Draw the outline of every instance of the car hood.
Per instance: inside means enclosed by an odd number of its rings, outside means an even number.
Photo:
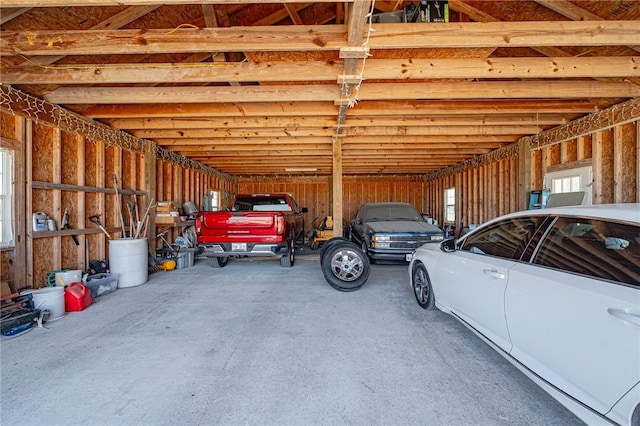
[[[404,221],[397,220],[399,221],[382,221],[368,222],[367,226],[375,232],[389,232],[424,233],[434,233],[438,234],[443,232],[439,228],[426,222],[412,221],[408,220]]]

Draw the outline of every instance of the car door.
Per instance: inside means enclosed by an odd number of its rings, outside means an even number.
[[[440,293],[435,296],[439,302],[446,305],[448,309],[507,352],[511,346],[504,315],[504,294],[509,278],[509,272],[526,247],[527,243],[539,225],[543,221],[543,217],[504,219],[466,236],[455,252],[442,254],[434,278],[443,284],[439,286]]]
[[[630,389],[640,381],[640,227],[628,224],[612,224],[595,220],[576,218],[559,218],[541,244],[531,264],[522,263],[511,268],[505,299],[505,313],[513,347],[511,355],[545,380],[603,415]],[[599,228],[603,233],[591,232]]]

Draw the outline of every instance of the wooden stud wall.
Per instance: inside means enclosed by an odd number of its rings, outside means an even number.
[[[50,272],[64,268],[86,270],[86,259],[108,259],[108,239],[88,218],[93,215],[99,215],[99,219],[113,238],[122,238],[122,228],[115,190],[116,184],[120,195],[125,228],[128,233],[129,220],[126,201],[130,198],[136,200],[141,216],[150,200],[145,183],[149,176],[157,176],[157,189],[152,180],[151,191],[156,200],[163,199],[193,201],[199,206],[203,195],[214,188],[229,192],[233,189],[230,182],[157,160],[158,173],[148,173],[144,155],[115,146],[107,146],[101,141],[89,140],[82,136],[6,112],[0,111],[0,133],[3,147],[15,148],[16,182],[25,182],[24,187],[17,187],[16,213],[17,231],[15,248],[2,250],[0,258],[0,276],[9,282],[12,290],[28,287],[39,288],[45,286],[47,277]],[[33,232],[32,227],[32,212],[43,212],[56,221],[57,230]],[[61,230],[62,216],[67,208],[72,230]],[[155,229],[148,232],[152,244]],[[74,244],[72,234],[78,239],[79,245]]]
[[[593,167],[593,204],[640,202],[640,137],[639,122],[628,123],[538,150],[530,151],[530,187],[528,191],[544,188],[544,174],[551,170],[563,170],[590,165]],[[429,209],[434,218],[442,225],[444,214],[444,190],[452,186],[456,187],[456,224],[459,228],[462,220],[465,225],[484,222],[495,217],[521,209],[518,203],[518,159],[509,159],[466,170],[455,175],[432,181],[426,182],[429,204]]]
[[[396,176],[392,178],[364,177],[343,177],[343,212],[344,216],[343,231],[347,230],[347,222],[355,216],[360,205],[364,203],[394,201],[412,203],[420,212],[425,212],[426,198],[423,181],[415,178],[400,176]],[[327,216],[332,214],[331,209],[330,191],[332,187],[328,177],[291,177],[284,181],[282,179],[270,178],[242,179],[238,185],[238,193],[254,193],[287,192],[293,195],[300,207],[307,207],[309,211],[305,219],[305,232],[309,232]]]

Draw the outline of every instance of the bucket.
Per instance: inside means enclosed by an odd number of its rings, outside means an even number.
[[[132,287],[146,283],[148,278],[148,248],[146,239],[111,239],[109,242],[109,263],[111,272],[118,275],[118,288]]]
[[[190,201],[182,204],[183,214],[186,216],[194,215],[198,213],[198,210],[194,203],[195,202]]]
[[[80,282],[82,277],[82,270],[69,270],[63,271],[55,272],[55,286],[65,286],[73,282]]]
[[[65,308],[64,287],[46,287],[31,292],[33,300],[34,308],[42,310],[48,309],[50,313],[49,321],[57,319],[61,317],[65,314]]]

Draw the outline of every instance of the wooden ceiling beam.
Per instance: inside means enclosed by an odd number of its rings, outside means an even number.
[[[493,126],[489,125],[431,126],[386,126],[352,127],[345,130],[344,136],[425,136],[448,135],[456,136],[463,135],[512,135],[517,134],[526,135],[535,134],[546,129],[539,126],[529,124],[527,125],[511,125]],[[136,137],[145,139],[168,138],[188,139],[197,138],[246,138],[250,139],[263,138],[316,137],[331,136],[335,133],[333,128],[312,127],[308,128],[292,128],[242,129],[232,129],[228,128],[216,129],[148,130],[138,130],[131,132]]]
[[[32,8],[30,7],[5,8],[4,8],[4,5],[1,10],[0,17],[0,25],[4,24],[28,11]]]
[[[35,66],[2,67],[2,79],[5,84],[55,84],[62,85],[85,84],[174,83],[178,81],[185,83],[310,81],[335,81],[342,68],[341,60],[331,63],[324,61],[293,62],[237,63],[210,63],[120,64],[116,65],[102,64],[71,65],[43,67]],[[505,58],[407,59],[368,59],[363,77],[368,80],[471,79],[515,78],[559,78],[640,77],[640,56],[625,56],[619,57],[527,58]]]
[[[149,119],[131,118],[104,120],[105,123],[116,129],[125,129],[129,131],[140,130],[199,129],[212,128],[212,129],[231,128],[245,129],[260,128],[317,127],[335,126],[335,117],[328,116],[292,117],[266,117],[240,118],[236,117],[203,119],[193,118],[153,118]],[[549,125],[560,124],[567,120],[562,114],[512,114],[490,115],[486,114],[453,116],[445,114],[440,115],[424,114],[426,115],[375,117],[368,118],[362,117],[348,118],[342,127],[389,126],[414,126],[479,125]]]
[[[594,98],[628,98],[640,96],[640,86],[624,81],[482,81],[478,82],[457,82],[454,86],[450,82],[402,83],[369,83],[360,87],[357,100],[475,99],[524,99],[547,98],[565,99]],[[227,102],[291,102],[303,99],[307,101],[341,101],[340,87],[329,85],[270,85],[268,86],[216,86],[196,87],[192,86],[170,87],[61,87],[50,92],[44,96],[47,101],[56,104],[179,103],[202,103],[217,99]]]
[[[134,118],[138,117],[151,118],[169,117],[192,118],[269,116],[274,117],[335,115],[339,109],[331,102],[311,102],[227,103],[191,103],[177,103],[147,104],[131,104],[71,105],[73,109],[79,111],[86,117],[95,119]],[[429,100],[395,102],[391,101],[362,101],[349,111],[349,117],[366,117],[420,115],[432,114],[465,115],[482,113],[492,115],[528,113],[533,114],[553,113],[566,114],[584,114],[593,112],[602,106],[593,100],[567,100],[542,98],[535,100],[451,100],[447,101]]]
[[[219,51],[245,51],[254,52],[277,51],[338,51],[346,46],[346,35],[343,25],[299,25],[295,26],[258,26],[219,28],[184,29],[62,30],[0,31],[0,55],[68,55],[115,54],[188,53]],[[375,24],[368,43],[370,49],[457,48],[497,47],[578,46],[624,46],[640,44],[640,33],[637,29],[638,21],[519,21],[515,22],[455,23],[423,25],[407,24]]]
[[[513,135],[421,135],[417,136],[409,135],[399,135],[391,137],[379,135],[359,136],[351,136],[344,138],[344,145],[357,144],[367,145],[382,144],[416,144],[447,143],[452,146],[470,144],[487,144],[498,143],[502,144],[516,141],[520,135]],[[288,144],[298,145],[315,144],[326,144],[331,143],[331,138],[323,137],[290,137],[270,138],[266,137],[258,140],[245,138],[175,138],[171,139],[159,138],[153,141],[159,145],[167,147],[182,145],[189,145],[206,147],[210,148],[215,146],[236,145],[266,146]]]
[[[91,6],[110,6],[133,5],[145,5],[161,3],[165,5],[178,5],[193,4],[194,0],[163,0],[159,1],[155,0],[48,0],[44,1],[40,0],[3,0],[2,7],[48,7]],[[199,4],[225,5],[228,4],[246,4],[247,0],[198,0]],[[251,0],[251,3],[259,4],[264,3],[299,3],[301,0]],[[338,2],[345,3],[352,3],[358,0],[314,0],[315,3],[334,3]]]

